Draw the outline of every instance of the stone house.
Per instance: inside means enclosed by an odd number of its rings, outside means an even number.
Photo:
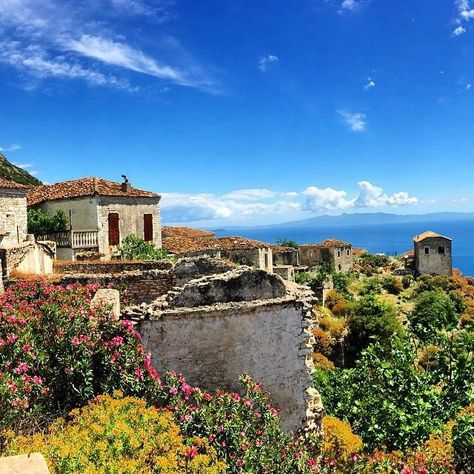
[[[414,244],[414,259],[415,273],[419,275],[423,274],[452,275],[452,239],[431,231],[427,231],[413,238]]]
[[[316,244],[304,244],[299,246],[300,265],[301,265],[310,267],[322,263],[329,262],[333,264],[336,271],[341,271],[346,272],[351,270],[353,266],[353,261],[352,244],[347,242],[334,239],[325,239],[322,243]]]
[[[262,242],[238,236],[217,238],[214,233],[187,227],[163,227],[163,247],[172,253],[181,256],[192,256],[207,255],[230,260],[235,263],[241,265],[246,265],[272,273],[274,268],[273,259],[273,252],[272,245]]]
[[[28,186],[5,180],[0,178],[0,246],[12,245],[21,243],[25,240],[27,233],[27,198]]]
[[[130,235],[136,236],[161,248],[160,195],[153,192],[141,190],[131,186],[127,179],[122,184],[95,177],[89,177],[54,184],[35,187],[28,194],[28,207],[39,209],[48,214],[54,214],[58,210],[64,211],[69,221],[69,230],[58,234],[44,237],[57,243],[57,254],[59,259],[74,260],[77,255],[85,251],[95,252],[106,257],[110,257],[124,238]]]

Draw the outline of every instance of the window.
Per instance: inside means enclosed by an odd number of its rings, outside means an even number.
[[[346,255],[349,256],[350,256],[351,252],[351,250],[349,249],[346,250]]]
[[[337,257],[340,258],[341,257],[341,253],[342,254],[340,249],[338,249],[337,252]]]
[[[438,249],[438,253],[441,254],[445,254],[445,247],[443,246],[439,246]]]
[[[429,249],[430,251],[429,247],[424,247],[424,254],[427,255],[430,253]]]

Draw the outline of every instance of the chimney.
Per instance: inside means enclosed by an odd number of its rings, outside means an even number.
[[[121,188],[123,192],[128,193],[131,191],[131,184],[130,184],[126,175],[121,175],[124,180],[125,181],[121,184]]]

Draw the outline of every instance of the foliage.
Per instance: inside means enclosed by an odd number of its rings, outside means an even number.
[[[323,443],[323,450],[324,456],[342,461],[349,460],[354,453],[361,451],[363,444],[361,438],[353,433],[350,424],[346,422],[330,416],[324,416],[322,424],[324,436]]]
[[[406,341],[395,338],[387,348],[377,342],[370,345],[352,369],[336,369],[330,372],[316,371],[315,385],[322,395],[324,405],[328,414],[349,421],[356,432],[361,435],[369,450],[385,446],[391,449],[404,449],[412,447],[426,438],[443,422],[444,413],[440,401],[441,397],[439,393],[430,383],[430,375],[416,369],[412,345]]]
[[[353,359],[357,358],[363,349],[367,347],[372,340],[377,339],[382,346],[387,346],[393,336],[402,333],[402,328],[396,316],[396,308],[388,302],[384,301],[377,295],[370,293],[352,304],[351,312],[349,318],[348,352]]]
[[[312,357],[314,366],[322,370],[333,370],[335,367],[334,363],[322,354],[318,352],[316,352],[312,354]]]
[[[458,316],[456,312],[455,306],[451,298],[443,292],[439,290],[431,290],[419,294],[415,301],[415,306],[409,318],[412,330],[418,338],[424,342],[430,342],[434,340],[439,330],[446,329],[452,329],[458,324]]]
[[[174,423],[171,413],[146,406],[145,401],[136,398],[124,397],[119,391],[112,396],[100,396],[84,408],[73,410],[66,421],[61,418],[52,423],[47,432],[28,436],[11,437],[3,454],[11,455],[38,452],[44,453],[52,474],[124,472],[131,474],[173,473],[218,474],[226,472],[225,462],[216,460],[216,451],[211,448],[206,440],[196,437],[183,439],[178,426]]]
[[[298,249],[298,243],[294,240],[289,239],[285,238],[281,237],[283,238],[279,238],[276,243],[281,246],[291,248]]]
[[[8,161],[0,150],[0,178],[15,182],[21,184],[32,186],[37,186],[43,183],[24,169],[19,167]]]
[[[8,426],[15,427],[24,420],[37,420],[84,404],[97,395],[119,389],[130,395],[149,395],[154,389],[154,373],[149,365],[149,361],[140,344],[140,337],[130,321],[119,321],[107,307],[91,308],[90,302],[98,286],[55,286],[42,282],[23,282],[9,287],[0,298],[0,399],[0,428]]]
[[[294,474],[310,472],[309,465],[316,463],[313,456],[319,446],[318,439],[291,438],[280,428],[278,413],[269,403],[269,395],[246,375],[240,378],[243,388],[242,394],[225,392],[218,390],[212,394],[190,387],[182,376],[170,372],[163,379],[163,393],[165,397],[160,403],[169,407],[180,424],[182,432],[185,436],[196,436],[206,438],[217,451],[219,458],[226,461],[229,473],[256,472],[282,474]]]
[[[388,256],[381,254],[376,255],[368,253],[362,253],[358,258],[358,263],[361,270],[364,274],[370,275],[378,271],[382,268],[388,266],[390,262],[390,258]]]
[[[474,473],[474,405],[470,405],[461,411],[458,415],[452,431],[452,441],[454,454],[454,458],[457,472],[468,474]]]
[[[340,302],[341,302],[345,301],[344,296],[340,293],[335,290],[329,290],[327,293],[326,297],[325,302],[326,307],[332,310],[334,306]]]
[[[348,290],[349,284],[352,278],[352,274],[347,272],[333,272],[332,275],[332,279],[334,290],[338,292],[344,296],[344,298],[350,300],[352,297]]]
[[[391,294],[396,295],[400,294],[403,289],[403,287],[402,283],[400,279],[396,277],[391,275],[387,275],[382,278],[382,286],[387,292]]]
[[[380,278],[376,277],[371,277],[364,280],[360,289],[360,295],[379,294],[381,293],[383,286],[382,281]]]
[[[152,244],[153,243],[145,242],[144,240],[133,235],[130,235],[123,239],[118,248],[121,258],[127,260],[161,260],[169,257],[168,252],[163,248],[159,248]]]
[[[27,216],[27,223],[28,233],[36,235],[42,235],[55,233],[65,231],[68,229],[69,221],[64,211],[58,209],[54,215],[45,214],[41,209],[29,209]]]

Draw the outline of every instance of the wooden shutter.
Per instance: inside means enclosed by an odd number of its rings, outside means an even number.
[[[153,237],[153,215],[151,214],[144,214],[144,240],[147,242],[151,242],[154,240]]]
[[[119,220],[119,213],[108,213],[108,235],[109,245],[112,246],[119,245],[120,241]]]

